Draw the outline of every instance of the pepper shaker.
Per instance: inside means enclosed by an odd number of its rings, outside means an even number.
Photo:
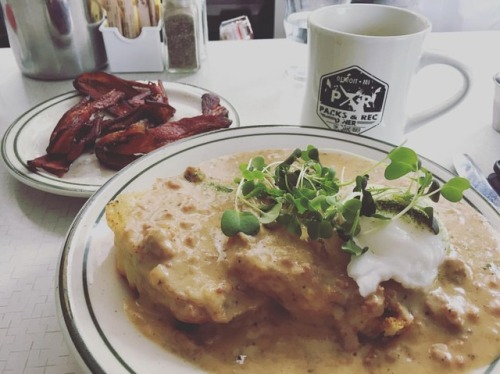
[[[200,24],[200,13],[198,9],[197,0],[167,0],[165,6],[165,12],[164,17],[167,52],[167,64],[169,72],[180,73],[196,71],[200,66],[200,39],[201,35]]]

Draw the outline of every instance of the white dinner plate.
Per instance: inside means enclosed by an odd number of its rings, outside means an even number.
[[[333,149],[346,151],[376,160],[382,159],[394,146],[369,138],[336,132],[326,129],[270,125],[227,129],[190,138],[173,143],[149,154],[119,172],[92,195],[73,222],[64,245],[59,266],[57,290],[58,296],[58,312],[61,324],[70,345],[83,367],[92,372],[117,373],[125,372],[156,373],[190,373],[198,371],[142,335],[128,319],[124,310],[124,300],[130,296],[128,287],[116,272],[113,250],[113,234],[106,224],[105,205],[120,193],[148,189],[156,179],[180,174],[188,166],[196,165],[207,159],[238,152],[275,148],[304,148],[308,145],[313,145],[321,149]],[[469,189],[466,193],[466,199],[482,213],[494,227],[500,227],[500,215],[480,195]],[[430,161],[423,159],[423,163],[441,182],[454,176],[449,171]]]
[[[76,91],[71,91],[48,100],[27,111],[10,126],[4,135],[2,143],[2,155],[9,172],[18,180],[30,186],[43,191],[60,195],[79,197],[89,197],[117,171],[102,167],[93,153],[85,153],[72,163],[69,171],[62,178],[43,171],[31,172],[26,167],[27,161],[45,154],[51,133],[62,115],[79,101],[83,97]],[[177,120],[184,117],[191,117],[201,114],[201,96],[209,91],[198,87],[182,83],[164,82],[170,104],[177,110],[172,120]],[[226,100],[221,97],[221,104],[229,110],[229,118],[233,121],[231,127],[239,127],[239,116],[234,107]]]

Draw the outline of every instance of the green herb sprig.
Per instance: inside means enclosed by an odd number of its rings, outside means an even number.
[[[432,206],[419,207],[419,202],[426,197],[438,202],[440,195],[452,202],[457,202],[462,199],[464,191],[470,187],[469,181],[461,177],[455,177],[441,185],[434,178],[431,172],[422,166],[417,154],[411,149],[401,146],[394,149],[373,168],[386,163],[384,175],[387,180],[406,178],[409,182],[406,189],[396,189],[384,186],[369,187],[369,170],[352,181],[344,182],[338,180],[335,169],[321,165],[318,149],[310,145],[304,150],[296,149],[282,162],[267,164],[262,156],[255,157],[247,163],[240,165],[241,176],[236,179],[238,186],[236,192],[234,209],[225,211],[221,220],[221,229],[226,236],[233,236],[239,233],[250,235],[257,235],[262,225],[278,224],[283,226],[290,232],[300,237],[306,236],[311,239],[330,238],[335,231],[344,241],[343,250],[354,255],[359,255],[365,252],[368,248],[361,248],[352,240],[360,231],[360,216],[374,217],[382,219],[397,219],[411,210],[418,208],[428,220],[428,224],[437,233],[438,229],[433,214]],[[377,201],[389,197],[401,210],[389,218],[377,208]],[[352,185],[352,192],[345,196],[340,191]]]

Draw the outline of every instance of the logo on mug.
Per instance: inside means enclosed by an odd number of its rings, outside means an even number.
[[[324,75],[320,79],[320,88],[317,112],[318,116],[324,121],[327,126],[334,130],[360,134],[373,128],[381,123],[387,94],[389,87],[386,83],[370,74],[357,66],[351,66],[351,67]]]

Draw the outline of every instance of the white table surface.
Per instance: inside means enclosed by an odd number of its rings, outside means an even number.
[[[11,177],[2,161],[0,167],[0,372],[5,373],[63,373],[78,372],[78,368],[65,342],[57,320],[54,291],[58,259],[66,232],[86,199],[55,196],[26,186]],[[300,60],[305,52],[305,48],[282,39],[235,42],[209,42],[207,57],[200,71],[191,75],[173,75],[165,73],[135,74],[119,74],[129,79],[142,79],[176,81],[194,84],[216,92],[231,102],[239,112],[241,125],[278,124],[299,124],[303,85],[287,77],[284,72],[293,59]],[[435,119],[425,126],[409,134],[407,144],[421,154],[451,169],[453,154],[465,151],[473,156],[486,174],[491,172],[494,161],[500,158],[500,134],[492,129],[492,119],[494,88],[492,77],[500,68],[500,31],[477,32],[431,33],[427,40],[427,48],[449,54],[468,65],[473,75],[473,84],[470,92],[458,107]],[[24,77],[18,69],[11,49],[0,49],[0,136],[14,120],[30,108],[56,95],[72,90],[71,80],[59,81],[39,81]],[[416,111],[448,96],[460,83],[460,79],[454,71],[438,66],[429,68],[416,77],[410,96],[410,111]]]

